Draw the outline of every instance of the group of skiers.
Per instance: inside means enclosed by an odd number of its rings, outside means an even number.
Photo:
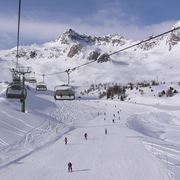
[[[68,141],[67,137],[65,137],[64,140],[65,145],[67,145]],[[87,133],[84,133],[84,139],[87,140]]]
[[[70,162],[68,162],[68,172],[72,172],[73,171],[72,168],[72,163]],[[65,145],[67,145],[68,141],[67,137],[65,137],[64,140]],[[86,141],[88,136],[87,133],[84,133],[84,138]],[[108,132],[106,127],[104,131],[104,132],[106,136]],[[114,118],[115,118],[115,114],[113,114],[113,118],[112,122],[115,123]],[[121,110],[116,112],[118,113],[119,114],[120,114]],[[106,112],[104,112],[104,116],[105,116],[106,116]],[[104,121],[105,120],[107,119],[104,117]],[[119,115],[119,120],[120,120],[120,116]],[[99,115],[100,115],[99,111],[98,114]],[[115,107],[116,109],[116,104]]]
[[[72,163],[70,161],[68,164],[68,172],[72,172],[73,171],[72,168]],[[65,146],[66,144],[67,146],[68,141],[66,136],[64,139]],[[84,139],[87,140],[87,133],[84,133]]]

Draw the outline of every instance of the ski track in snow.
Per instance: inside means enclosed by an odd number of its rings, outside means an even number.
[[[3,145],[10,145],[1,138],[0,139],[1,142],[0,143]]]
[[[5,114],[7,116],[12,119],[14,119],[21,122],[22,123],[28,127],[32,128],[34,127],[30,125],[23,120],[24,119],[16,118],[16,117],[11,115],[6,112],[1,110],[1,113]]]
[[[134,178],[140,180],[159,180],[163,179],[164,180],[169,179],[167,169],[154,157],[149,155],[141,141],[137,138],[129,138],[137,135],[133,131],[129,130],[125,125],[123,121],[118,121],[117,111],[114,107],[114,103],[108,103],[108,106],[105,106],[103,100],[100,105],[103,106],[107,116],[105,122],[103,113],[90,120],[86,121],[74,130],[65,134],[68,138],[68,145],[64,146],[63,138],[60,139],[52,145],[45,148],[23,159],[0,171],[0,178],[9,180],[13,177],[18,180],[30,179],[37,180],[41,179],[48,180],[58,180],[75,179],[82,180],[80,179],[97,180],[101,179],[106,180],[112,179],[114,180],[119,179],[128,180]],[[58,107],[52,116],[53,116],[62,121],[66,120],[71,122],[73,116],[73,121],[77,121],[76,116],[81,110],[81,104],[77,102],[74,106],[73,102],[67,102],[58,102]],[[72,160],[73,166],[73,173],[67,173],[67,162]],[[83,133],[88,132],[88,141],[84,140]],[[104,135],[104,127],[108,128],[108,134]],[[115,123],[112,123],[113,114],[116,114]],[[92,100],[91,105],[97,106]],[[63,118],[59,115],[63,112],[64,113]],[[79,110],[76,109],[78,105]],[[118,107],[118,103],[116,103]]]
[[[148,150],[152,152],[153,156],[154,155],[162,161],[166,163],[170,164],[174,166],[180,166],[180,150],[176,150],[171,147],[172,148],[167,148],[166,145],[161,145],[161,146],[157,144],[153,143],[144,142],[144,143]]]
[[[18,134],[20,135],[22,135],[26,132],[22,130],[21,129],[17,128],[16,127],[11,125],[11,124],[4,122],[6,121],[0,120],[1,122],[7,126],[8,126],[16,131],[17,131],[21,132]],[[21,133],[22,134],[20,134],[20,133]]]
[[[14,130],[8,133],[16,133],[16,135],[22,135],[22,139],[15,144],[10,145],[1,138],[0,143],[8,148],[1,149],[0,157],[2,164],[0,174],[0,179],[7,180],[13,179],[22,180],[37,180],[41,179],[48,180],[56,180],[77,179],[100,180],[98,179],[109,180],[116,180],[120,179],[127,180],[133,179],[144,180],[167,180],[172,179],[178,180],[178,173],[174,174],[174,170],[171,166],[175,166],[177,171],[180,163],[180,149],[177,144],[173,146],[171,142],[164,142],[159,139],[155,141],[151,138],[144,136],[140,131],[136,133],[136,129],[131,130],[127,125],[127,119],[137,113],[137,118],[140,117],[138,113],[145,117],[144,112],[155,112],[150,114],[152,116],[161,110],[157,107],[140,103],[134,104],[125,102],[96,100],[77,100],[73,101],[55,101],[54,109],[50,108],[49,115],[53,121],[46,119],[39,126],[35,127],[28,124],[21,118],[14,117],[6,111],[0,110],[4,115],[10,119],[14,119],[31,129],[27,133],[15,126],[5,122],[4,120],[0,120],[0,122]],[[67,173],[67,164],[71,160],[73,164],[73,173]],[[63,140],[66,135],[68,138],[68,145],[65,146]],[[87,131],[89,140],[85,141],[83,135]],[[42,96],[42,98],[52,101],[50,96]],[[108,134],[104,135],[104,128],[108,128]],[[157,117],[164,116],[161,112]],[[172,122],[177,123],[178,119],[176,119]],[[121,111],[120,116],[116,111]],[[116,123],[111,123],[113,118]],[[176,116],[167,116],[171,118]],[[173,124],[169,127],[173,128]],[[119,116],[121,117],[119,121]]]

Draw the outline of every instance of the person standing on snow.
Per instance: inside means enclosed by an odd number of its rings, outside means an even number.
[[[105,134],[107,134],[107,129],[105,127]]]
[[[72,172],[72,163],[70,161],[68,164],[68,172]]]
[[[66,136],[64,140],[65,144],[66,146],[67,144],[67,138]]]
[[[84,137],[87,141],[87,133],[86,134],[85,132]]]

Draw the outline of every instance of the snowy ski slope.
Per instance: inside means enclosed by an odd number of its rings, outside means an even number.
[[[60,178],[64,180],[69,179],[112,179],[153,179],[161,180],[168,179],[168,169],[157,159],[148,152],[142,142],[143,136],[131,130],[125,125],[124,120],[127,116],[126,110],[132,107],[133,111],[128,114],[140,111],[146,107],[137,106],[136,108],[130,104],[123,104],[118,102],[94,101],[86,103],[96,107],[98,105],[105,110],[100,113],[100,115],[84,124],[80,125],[73,130],[66,134],[58,141],[42,150],[36,152],[30,156],[16,161],[10,166],[0,172],[0,178],[10,180],[13,176],[20,180],[23,179],[43,179],[47,180],[51,179],[55,180]],[[71,174],[67,172],[67,164],[70,160],[73,164],[73,173]],[[68,145],[64,145],[64,137],[68,136]],[[83,135],[86,131],[88,135],[88,140],[84,140]],[[121,120],[117,119],[119,118],[117,112],[121,108]],[[113,114],[116,114],[115,123],[112,123]],[[104,128],[108,128],[108,134],[104,135]],[[104,122],[104,112],[106,112],[106,119]]]
[[[30,135],[26,136],[26,140],[2,149],[0,154],[1,162],[0,178],[7,180],[14,179],[21,180],[28,179],[26,180],[50,179],[55,180],[59,178],[63,180],[70,179],[94,179],[126,179],[124,180],[135,179],[160,180],[173,179],[177,180],[179,176],[180,148],[179,144],[180,120],[180,115],[178,111],[180,109],[179,100],[180,96],[177,95],[169,99],[164,97],[160,100],[157,96],[155,101],[147,101],[151,94],[138,95],[135,104],[133,101],[121,102],[117,100],[89,100],[85,99],[72,101],[57,101],[55,102],[50,91],[43,94],[37,93],[32,88],[28,98],[34,98],[32,102],[28,100],[27,111],[29,112],[24,115],[17,112],[17,102],[12,103],[15,108],[16,105],[16,112],[26,123],[31,121],[26,117],[33,116],[39,122],[40,119],[47,119],[47,124],[41,127],[41,130],[37,129],[31,131]],[[67,164],[70,160],[73,164],[73,173],[67,173]],[[64,137],[68,137],[68,145],[64,144]],[[85,131],[88,135],[88,140],[84,140],[84,136]],[[104,135],[105,127],[108,131],[108,135]],[[35,100],[36,108],[31,109]],[[5,128],[9,130],[14,131],[10,126]],[[5,109],[9,114],[15,113]],[[170,105],[173,98],[174,106]],[[12,119],[6,118],[7,123]],[[6,100],[2,97],[3,101],[10,103]],[[155,104],[158,99],[159,105]],[[15,135],[13,139],[18,139]],[[111,122],[114,118],[115,123]],[[143,98],[145,103],[141,102]]]

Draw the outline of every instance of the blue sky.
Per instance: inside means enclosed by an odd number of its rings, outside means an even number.
[[[22,0],[22,10],[21,33],[20,40],[21,44],[42,43],[56,38],[68,28],[73,28],[78,32],[93,35],[103,35],[111,33],[118,33],[132,39],[141,39],[153,34],[161,32],[170,28],[176,21],[180,19],[180,13],[179,9],[180,5],[180,0],[150,0],[152,1],[144,0]],[[0,0],[0,49],[4,49],[14,47],[16,43],[17,21],[17,16],[18,0]]]

